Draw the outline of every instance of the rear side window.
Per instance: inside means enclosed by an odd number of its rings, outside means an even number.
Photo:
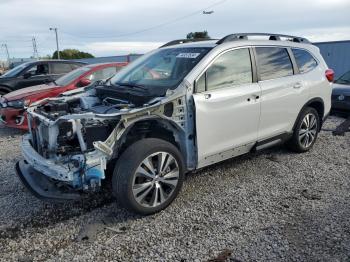
[[[266,80],[279,78],[288,76],[293,75],[293,67],[288,52],[286,48],[272,47],[257,47],[256,49],[258,64],[258,69],[260,77],[260,80]]]
[[[252,83],[252,74],[251,61],[249,51],[247,48],[243,48],[226,52],[217,58],[207,70],[206,73],[201,76],[197,82],[197,92],[201,92],[205,90],[212,90],[239,85]]]
[[[297,63],[299,70],[300,73],[305,73],[310,71],[316,67],[317,67],[317,62],[310,53],[305,50],[299,49],[292,49],[293,54]]]
[[[64,74],[69,72],[72,71],[72,68],[70,64],[66,63],[52,63],[51,66],[51,73],[54,74]]]

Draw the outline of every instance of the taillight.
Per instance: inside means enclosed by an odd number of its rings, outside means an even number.
[[[325,75],[329,82],[333,82],[334,81],[334,77],[335,73],[334,72],[332,69],[328,69],[325,71]]]

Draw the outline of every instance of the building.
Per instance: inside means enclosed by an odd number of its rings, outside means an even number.
[[[350,40],[345,40],[347,41],[338,41],[322,42],[314,43],[314,45],[318,46],[320,49],[320,51],[326,62],[329,68],[333,69],[335,72],[335,78],[339,77],[343,74],[348,71],[350,71]]]
[[[115,56],[101,57],[89,58],[79,59],[75,59],[75,61],[84,62],[90,64],[102,63],[117,62],[131,62],[135,60],[137,58],[141,56],[141,54],[132,54],[128,55]]]

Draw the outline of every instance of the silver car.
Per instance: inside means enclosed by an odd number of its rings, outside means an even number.
[[[113,193],[119,203],[129,210],[145,215],[157,212],[168,206],[178,194],[186,173],[196,170],[239,155],[273,146],[285,142],[293,151],[302,152],[310,150],[316,141],[317,135],[331,107],[331,82],[334,74],[327,67],[317,47],[303,38],[291,36],[268,34],[253,34],[263,39],[250,39],[252,34],[232,34],[219,40],[199,41],[173,41],[145,55],[123,69],[108,81],[66,93],[58,98],[42,100],[27,109],[30,132],[22,138],[22,151],[25,160],[16,164],[17,173],[26,186],[38,197],[54,200],[78,200],[86,193],[100,191],[104,184],[111,183]]]

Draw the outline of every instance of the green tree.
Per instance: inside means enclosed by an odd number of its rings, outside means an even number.
[[[65,49],[61,51],[60,52],[60,58],[63,59],[73,59],[90,58],[94,58],[94,56],[92,54],[85,52],[80,51],[76,49]],[[57,52],[56,50],[53,54],[52,58],[54,59],[58,59]]]
[[[189,39],[210,39],[210,36],[209,36],[207,31],[205,30],[206,31],[198,32],[191,32],[187,34],[186,38]]]

